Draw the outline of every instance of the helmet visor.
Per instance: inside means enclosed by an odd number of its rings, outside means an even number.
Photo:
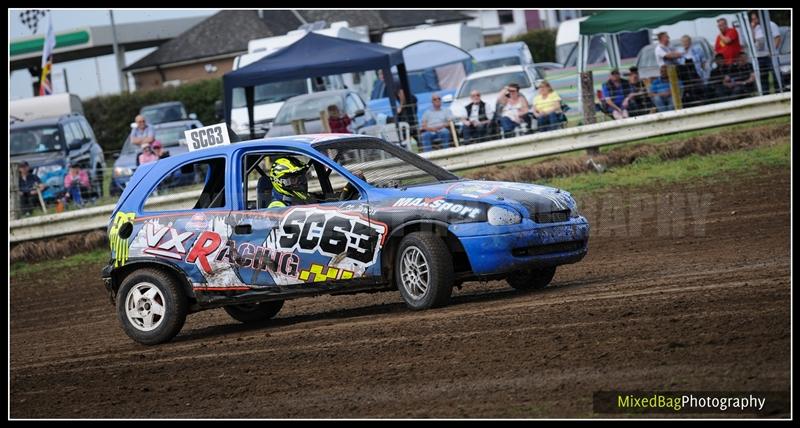
[[[302,173],[290,174],[285,176],[278,179],[278,181],[282,187],[289,191],[302,192],[307,192],[307,179],[304,173],[300,172]]]

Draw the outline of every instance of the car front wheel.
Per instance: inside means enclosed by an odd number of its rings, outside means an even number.
[[[398,288],[407,306],[415,310],[427,309],[446,305],[451,296],[454,278],[452,258],[448,248],[442,240],[434,234],[426,232],[415,232],[403,238],[398,248],[395,265],[395,280]]]
[[[506,279],[511,287],[518,290],[532,290],[545,288],[552,280],[556,271],[556,267],[547,267],[549,268],[533,269],[515,272]]]
[[[249,323],[263,321],[273,318],[281,309],[284,303],[283,299],[282,300],[272,301],[257,303],[225,306],[224,309],[231,317],[240,322],[245,323]]]
[[[122,282],[116,301],[118,317],[126,334],[134,340],[145,345],[153,345],[169,341],[179,332],[184,324],[188,309],[187,299],[183,291],[175,281],[168,275],[161,271],[153,269],[142,269],[131,274]]]

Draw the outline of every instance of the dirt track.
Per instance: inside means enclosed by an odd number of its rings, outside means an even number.
[[[99,278],[99,266],[82,266],[66,271],[15,277],[11,285],[11,416],[15,418],[128,417],[592,417],[592,391],[613,389],[779,391],[789,390],[790,344],[789,172],[785,169],[742,178],[732,177],[713,186],[678,186],[649,192],[708,192],[714,197],[706,219],[687,217],[687,237],[657,237],[654,218],[644,221],[640,237],[603,237],[595,227],[586,260],[560,269],[548,290],[526,294],[512,291],[504,282],[467,284],[446,308],[423,312],[407,311],[397,293],[315,298],[288,302],[272,324],[240,326],[219,309],[189,316],[183,331],[172,343],[152,348],[136,345],[123,334]],[[705,225],[705,236],[691,236],[695,223]]]

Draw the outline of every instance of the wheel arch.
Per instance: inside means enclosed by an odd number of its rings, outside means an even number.
[[[190,309],[196,306],[196,297],[192,285],[187,279],[180,269],[168,262],[154,259],[155,260],[138,260],[130,261],[121,267],[114,269],[111,273],[111,285],[114,295],[117,294],[122,283],[127,277],[137,270],[145,268],[150,268],[158,270],[168,275],[180,285],[189,301],[189,305]]]
[[[395,288],[393,276],[395,256],[400,243],[404,237],[411,233],[420,232],[430,232],[441,238],[447,246],[453,258],[454,269],[455,273],[471,272],[471,266],[466,253],[458,237],[449,230],[449,224],[440,220],[424,219],[410,221],[402,224],[391,231],[386,240],[381,256],[381,265],[384,278],[389,278]]]

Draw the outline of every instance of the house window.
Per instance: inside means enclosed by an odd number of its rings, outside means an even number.
[[[511,10],[499,10],[498,13],[499,24],[501,25],[508,24],[513,24],[514,22],[514,18],[513,11]]]

